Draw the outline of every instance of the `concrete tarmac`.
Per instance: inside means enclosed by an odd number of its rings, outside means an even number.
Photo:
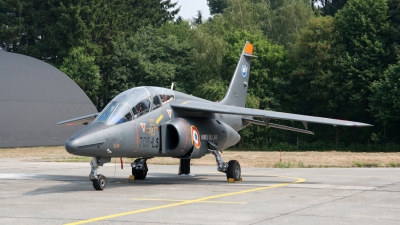
[[[400,168],[297,168],[293,169],[249,168],[242,168],[243,183],[228,183],[225,174],[217,172],[216,167],[192,166],[191,170],[196,176],[192,178],[177,176],[178,165],[149,165],[149,171],[146,179],[141,181],[129,181],[128,177],[131,173],[130,165],[125,164],[122,171],[119,164],[107,164],[99,169],[99,173],[105,175],[109,181],[104,191],[95,191],[88,177],[90,170],[90,163],[71,163],[25,162],[15,159],[1,158],[0,163],[0,224],[156,224],[321,224],[400,224]]]

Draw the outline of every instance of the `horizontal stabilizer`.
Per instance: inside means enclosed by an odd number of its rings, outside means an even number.
[[[88,123],[93,121],[98,115],[100,113],[94,113],[96,114],[92,114],[80,117],[67,120],[63,121],[57,123],[57,125],[63,125],[70,126],[74,125],[81,124],[87,125]]]

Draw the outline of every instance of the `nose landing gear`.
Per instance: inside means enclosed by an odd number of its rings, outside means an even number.
[[[104,175],[100,174],[97,174],[98,170],[98,167],[103,165],[103,164],[111,161],[111,158],[99,157],[93,157],[90,163],[91,167],[91,171],[89,175],[89,177],[93,184],[94,189],[99,190],[104,190],[107,184],[107,179]],[[146,158],[139,158],[137,159],[131,164],[132,168],[132,176],[133,174],[135,180],[142,180],[146,178],[148,170],[147,163],[146,164],[147,159],[152,158],[150,157]]]
[[[107,183],[107,180],[105,176],[101,174],[97,174],[98,167],[100,163],[100,158],[98,157],[93,157],[90,163],[91,167],[91,171],[89,175],[89,177],[93,184],[94,189],[98,190],[102,190],[106,187]]]

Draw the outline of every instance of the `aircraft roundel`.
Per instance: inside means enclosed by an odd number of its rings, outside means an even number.
[[[199,149],[201,145],[200,134],[198,130],[195,126],[191,126],[191,134],[193,142],[193,145],[198,149]]]
[[[248,66],[244,65],[242,67],[242,76],[245,77],[246,77],[248,68],[246,67]]]

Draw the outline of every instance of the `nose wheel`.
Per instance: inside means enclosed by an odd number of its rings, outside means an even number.
[[[106,187],[107,181],[106,177],[104,175],[100,174],[97,175],[98,179],[94,179],[92,180],[93,184],[93,187],[97,190],[102,190]]]

